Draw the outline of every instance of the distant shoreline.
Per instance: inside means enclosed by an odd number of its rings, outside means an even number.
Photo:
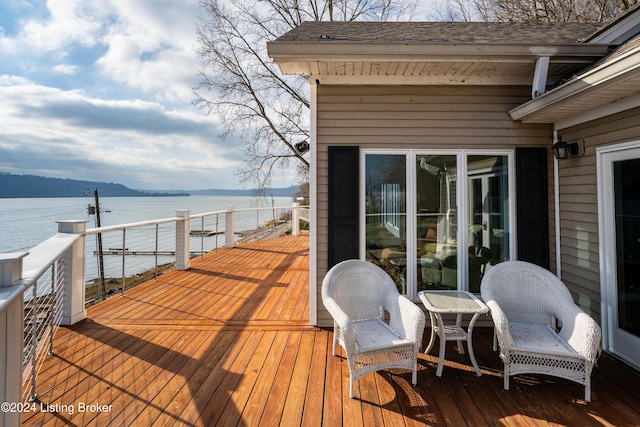
[[[183,190],[135,190],[120,184],[45,177],[32,175],[18,175],[0,172],[0,199],[23,198],[54,198],[87,197],[97,190],[100,197],[181,197],[195,195],[234,196],[240,196],[253,197],[258,192],[254,189],[243,190],[239,189],[221,189]],[[268,189],[262,192],[261,197],[292,197],[299,192],[300,186],[291,186],[289,187]]]
[[[184,193],[178,194],[143,194],[133,195],[129,194],[123,195],[114,194],[108,195],[104,195],[100,194],[100,198],[117,197],[128,197],[132,198],[145,197],[174,197],[191,196],[190,194]],[[0,195],[0,199],[14,199],[47,198],[82,198],[87,196],[81,195],[80,196],[74,195],[46,195],[38,195],[8,196]]]

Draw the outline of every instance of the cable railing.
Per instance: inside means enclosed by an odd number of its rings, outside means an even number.
[[[307,225],[310,221],[310,208],[308,207],[303,207],[299,208],[299,217],[300,221],[303,221],[307,223]]]
[[[103,300],[112,295],[119,294],[123,295],[127,289],[145,281],[155,278],[164,271],[175,264],[176,238],[176,222],[179,218],[168,218],[156,220],[132,223],[88,229],[85,234],[87,236],[85,294],[85,305],[91,305]]]
[[[23,313],[24,330],[22,371],[23,375],[22,388],[23,392],[22,401],[35,401],[37,396],[36,389],[36,379],[46,354],[53,354],[53,339],[56,331],[60,325],[62,317],[63,299],[63,278],[65,274],[66,259],[63,255],[54,260],[41,275],[30,280],[25,283]]]
[[[292,221],[298,206],[293,206],[234,209],[196,214],[191,214],[187,211],[177,211],[184,216],[88,229],[85,233],[87,239],[85,305],[89,306],[117,294],[124,295],[126,290],[152,279],[157,280],[159,275],[175,267],[177,257],[183,256],[181,268],[188,264],[188,259],[206,254],[217,249],[279,236],[293,230]],[[188,230],[180,231],[180,227],[188,223]],[[184,247],[189,247],[186,253]]]

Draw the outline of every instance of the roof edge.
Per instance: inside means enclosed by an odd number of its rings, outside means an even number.
[[[613,83],[640,75],[640,62],[638,58],[640,54],[640,46],[611,62],[608,62],[570,80],[562,85],[510,110],[509,114],[513,120],[519,120],[524,121],[532,119],[538,112],[547,112],[555,106],[560,105],[582,96],[587,92],[603,90],[604,86],[608,86]]]
[[[640,32],[640,3],[637,3],[622,14],[612,19],[600,29],[590,36],[583,40],[584,43],[605,43],[614,45],[618,45],[623,43]]]
[[[340,60],[360,58],[385,56],[395,59],[409,54],[414,59],[421,56],[433,58],[440,57],[464,57],[474,58],[486,56],[497,57],[509,57],[513,56],[532,57],[547,56],[586,57],[601,58],[607,53],[608,45],[596,43],[584,44],[535,44],[513,43],[381,43],[330,41],[307,42],[293,41],[281,42],[276,41],[267,43],[268,55],[275,60],[315,61],[331,59]]]

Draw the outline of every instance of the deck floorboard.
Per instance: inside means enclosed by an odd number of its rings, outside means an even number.
[[[349,370],[341,348],[332,356],[333,331],[309,326],[308,236],[286,237],[220,250],[193,260],[189,271],[169,271],[153,280],[89,308],[87,319],[71,327],[61,327],[54,341],[54,354],[45,360],[39,375],[37,411],[23,413],[23,426],[95,425],[170,426],[294,426],[472,426],[499,425],[521,427],[558,425],[563,426],[640,426],[640,373],[604,353],[592,375],[592,403],[584,403],[582,386],[561,379],[536,375],[521,375],[511,379],[511,391],[502,390],[502,364],[491,346],[492,330],[478,327],[474,331],[475,355],[484,375],[477,377],[466,355],[458,355],[452,342],[447,343],[447,358],[442,377],[436,377],[437,342],[430,354],[420,354],[417,387],[411,386],[411,373],[396,369],[367,375],[355,384],[355,399],[349,398]],[[82,405],[99,404],[108,411],[80,410]]]

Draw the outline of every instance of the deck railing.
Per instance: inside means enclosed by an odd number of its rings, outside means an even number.
[[[239,244],[278,236],[291,230],[292,234],[299,234],[299,229],[294,226],[294,217],[301,218],[299,205],[292,206],[237,209],[231,207],[226,210],[191,215],[189,211],[177,211],[175,217],[89,229],[84,233],[87,237],[86,280],[85,303],[90,305],[116,294],[124,295],[127,289],[151,279],[157,279],[158,275],[171,268],[184,269],[188,268],[190,258],[203,255],[224,246],[229,247]]]
[[[54,334],[60,324],[71,324],[84,318],[82,304],[72,301],[83,289],[83,268],[84,240],[82,234],[84,230],[84,221],[62,221],[57,224],[59,233],[26,252],[0,254],[0,338],[3,351],[0,361],[0,378],[4,378],[4,383],[0,390],[0,401],[5,405],[0,416],[0,425],[15,425],[19,423],[21,410],[26,401],[35,401],[37,374],[47,352],[51,352]],[[71,287],[75,282],[76,288]]]
[[[189,211],[177,211],[175,217],[106,227],[86,229],[86,221],[59,221],[57,234],[27,252],[0,254],[0,347],[7,349],[0,359],[0,378],[5,378],[5,387],[0,387],[0,400],[18,409],[29,400],[35,401],[37,373],[47,351],[51,353],[54,334],[59,325],[71,325],[86,317],[86,303],[106,298],[110,289],[102,286],[106,277],[120,282],[115,285],[121,293],[134,284],[133,277],[144,272],[151,274],[145,281],[160,274],[164,263],[175,269],[189,269],[191,258],[221,247],[238,245],[245,239],[252,241],[282,235],[290,226],[293,234],[299,234],[300,208],[296,203],[287,207],[236,209],[191,215]],[[15,425],[20,423],[20,410],[0,411],[0,425]],[[96,248],[97,236],[101,236],[102,250]]]

